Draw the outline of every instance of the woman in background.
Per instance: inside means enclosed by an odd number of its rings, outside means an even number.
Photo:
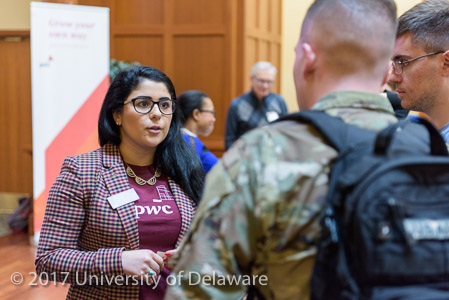
[[[181,113],[176,108],[176,94],[171,80],[160,70],[150,67],[140,66],[123,71],[116,76],[107,93],[101,109],[98,128],[101,148],[89,153],[66,158],[60,174],[51,189],[48,200],[36,258],[36,267],[38,274],[54,274],[49,279],[71,283],[67,298],[72,299],[163,299],[167,285],[166,279],[170,272],[167,267],[171,268],[170,259],[189,226],[201,194],[204,178],[204,173],[196,156],[183,141],[180,133],[181,125]]]
[[[182,131],[184,139],[188,145],[194,149],[201,161],[206,174],[218,161],[218,158],[211,152],[207,148],[198,137],[198,135],[209,136],[214,129],[215,117],[215,112],[213,103],[209,96],[203,92],[196,90],[190,90],[179,95],[178,100],[179,107],[182,113],[183,119],[182,118],[183,126]]]

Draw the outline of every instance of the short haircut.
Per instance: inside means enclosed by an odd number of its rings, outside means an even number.
[[[175,109],[167,136],[157,147],[154,159],[154,164],[160,168],[162,172],[179,184],[184,192],[188,194],[197,204],[201,197],[204,181],[204,171],[196,153],[183,141],[181,134],[181,112],[177,109]],[[171,98],[176,102],[176,93],[172,82],[168,76],[161,71],[155,68],[147,66],[138,66],[121,71],[114,79],[109,88],[102,105],[99,118],[98,129],[100,144],[102,146],[109,143],[119,146],[121,142],[120,133],[120,128],[115,122],[113,116],[114,112],[120,112],[123,108],[123,104],[132,91],[136,89],[142,81],[147,80],[162,83],[166,86]]]
[[[319,49],[325,62],[329,66],[329,70],[337,74],[360,74],[364,73],[368,76],[374,75],[383,77],[387,70],[388,62],[392,56],[397,25],[396,5],[393,0],[315,0],[309,9],[304,20],[301,32],[301,41],[309,43]]]
[[[445,51],[449,49],[449,1],[445,0],[428,0],[416,5],[405,13],[399,18],[399,22],[397,34],[397,38],[409,33],[412,35],[412,42],[416,45],[423,48],[427,52]]]
[[[277,70],[275,66],[269,62],[264,61],[260,61],[256,63],[255,63],[252,68],[251,71],[251,75],[254,77],[256,74],[258,70],[271,70],[273,73],[275,77],[277,73]]]
[[[177,106],[181,112],[182,117],[181,121],[184,125],[187,119],[191,117],[195,109],[201,110],[202,108],[204,99],[210,97],[205,93],[198,90],[189,90],[179,95],[177,101]]]

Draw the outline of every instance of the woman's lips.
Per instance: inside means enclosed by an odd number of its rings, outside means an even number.
[[[160,133],[162,129],[160,126],[152,126],[148,128],[148,129],[151,133],[156,134]]]

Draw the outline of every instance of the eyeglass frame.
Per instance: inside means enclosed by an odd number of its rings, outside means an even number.
[[[265,83],[269,85],[273,85],[275,81],[276,80],[266,80],[260,79],[255,76],[251,77],[259,84],[261,84],[261,85]]]
[[[391,66],[392,66],[392,70],[394,74],[399,75],[403,73],[404,68],[412,62],[431,56],[439,54],[445,53],[445,51],[435,51],[437,52],[432,52],[418,57],[403,61],[397,60],[393,60]],[[395,64],[397,64],[399,68],[396,68]],[[397,71],[400,67],[400,72],[398,73]]]
[[[215,118],[216,112],[215,110],[207,110],[199,109],[200,112],[206,112],[211,113]]]
[[[144,114],[150,113],[154,107],[155,103],[156,104],[160,112],[164,115],[171,115],[175,112],[176,106],[176,99],[164,98],[159,99],[159,101],[154,101],[151,97],[145,96],[139,96],[137,97],[124,102],[123,105],[124,105],[128,104],[132,102],[134,109],[137,113]],[[143,113],[143,112],[138,111],[135,105],[135,101],[141,99],[149,100],[153,103],[148,111],[148,112]],[[172,112],[169,114],[163,112],[158,104],[163,101],[170,101],[172,105]]]

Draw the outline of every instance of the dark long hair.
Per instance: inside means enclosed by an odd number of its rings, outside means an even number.
[[[192,116],[193,111],[196,109],[201,110],[203,103],[203,99],[210,97],[205,93],[198,90],[191,90],[184,92],[178,96],[177,103],[178,107],[182,114],[182,118],[181,121],[184,125],[188,118]]]
[[[174,180],[183,190],[189,196],[198,204],[201,197],[204,181],[204,172],[198,157],[193,151],[183,140],[180,131],[182,126],[181,121],[181,110],[175,109],[167,136],[157,147],[154,159],[154,164],[158,166],[162,172]],[[131,92],[145,79],[162,83],[166,86],[170,94],[171,99],[176,100],[176,94],[175,89],[169,77],[161,71],[155,68],[146,66],[138,66],[120,72],[115,78],[111,84],[105,97],[100,113],[98,125],[98,130],[100,145],[103,146],[108,143],[119,146],[121,142],[120,133],[120,129],[115,122],[113,118],[113,112],[121,112],[124,102]]]

